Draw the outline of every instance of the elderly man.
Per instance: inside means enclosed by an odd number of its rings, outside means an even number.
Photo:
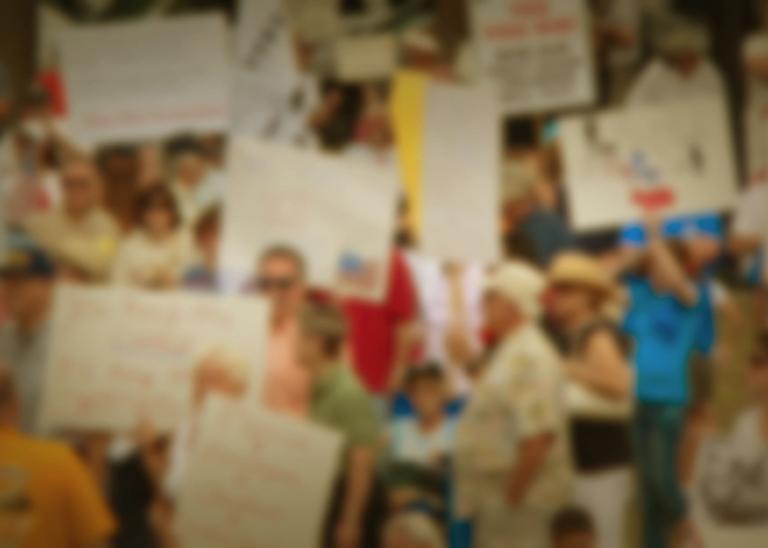
[[[114,526],[114,521],[92,477],[70,449],[57,443],[30,439],[18,431],[18,422],[24,410],[17,395],[10,371],[0,364],[0,475],[2,479],[0,505],[0,540],[3,546],[22,546],[26,548],[91,548],[106,547]]]
[[[36,240],[53,256],[79,257],[81,266],[94,278],[103,278],[107,276],[114,256],[120,232],[115,221],[101,205],[101,184],[97,171],[90,161],[80,158],[67,161],[61,171],[61,180],[63,195],[62,207],[53,211],[35,215],[27,220],[24,227],[32,237]]]
[[[558,355],[536,324],[540,313],[540,299],[545,286],[544,278],[533,268],[518,262],[508,262],[497,269],[485,283],[485,317],[487,326],[498,342],[484,373],[475,388],[457,431],[456,467],[458,504],[459,513],[474,520],[476,544],[479,548],[543,548],[548,546],[548,528],[551,517],[568,497],[571,477],[571,466],[565,431],[565,416],[560,404],[563,381]]]
[[[45,253],[30,242],[18,240],[12,241],[0,267],[0,282],[10,318],[9,324],[0,329],[0,361],[8,366],[18,389],[22,404],[21,430],[29,434],[38,432],[38,423],[48,349],[48,322],[53,292],[54,266]]]

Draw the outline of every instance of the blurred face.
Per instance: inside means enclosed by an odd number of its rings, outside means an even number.
[[[215,264],[218,255],[219,239],[219,228],[212,228],[199,235],[198,240],[198,247],[207,264]]]
[[[98,180],[96,173],[90,164],[83,162],[77,162],[64,167],[62,174],[62,180],[63,200],[65,209],[70,215],[77,216],[85,214],[98,204],[99,195]]]
[[[272,256],[263,260],[260,266],[257,279],[257,286],[260,293],[271,301],[274,319],[280,321],[296,316],[303,302],[305,291],[304,280],[299,266],[292,258],[285,256]]]
[[[494,291],[489,291],[485,296],[483,306],[485,325],[492,333],[498,336],[502,336],[521,319],[519,312],[516,306],[507,299]]]
[[[143,223],[145,229],[151,234],[157,236],[162,236],[173,232],[173,216],[168,204],[158,200],[149,207],[144,214]]]
[[[195,184],[202,180],[207,171],[207,165],[205,160],[201,155],[194,153],[185,153],[180,155],[177,161],[177,167],[179,179],[184,183]]]
[[[433,418],[442,415],[443,409],[445,402],[445,390],[443,381],[432,379],[421,379],[412,384],[408,390],[409,399],[415,409],[417,415],[421,418]]]
[[[555,541],[554,546],[556,548],[596,548],[597,544],[594,534],[590,532],[575,532],[564,535]]]
[[[764,356],[759,359],[753,360],[750,366],[748,376],[749,385],[752,392],[759,404],[768,405],[768,356]]]
[[[597,297],[591,290],[574,284],[557,283],[550,286],[547,296],[547,300],[548,310],[552,318],[557,322],[567,322],[573,318],[577,318],[594,309]]]
[[[48,308],[52,289],[51,281],[43,278],[13,275],[5,277],[2,281],[3,294],[10,315],[14,320],[21,321],[35,317]]]
[[[679,55],[672,60],[675,67],[682,75],[687,77],[692,75],[696,70],[700,64],[701,58],[697,53],[685,53]]]

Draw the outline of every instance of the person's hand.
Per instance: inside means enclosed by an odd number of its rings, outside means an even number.
[[[663,222],[663,218],[658,211],[647,211],[644,216],[644,223],[647,233],[648,239],[660,237],[662,233]]]
[[[362,533],[360,525],[356,520],[351,520],[343,519],[337,526],[335,532],[335,548],[360,548],[361,537]]]
[[[447,328],[444,342],[447,355],[452,363],[463,365],[471,361],[474,356],[474,351],[472,343],[466,329],[459,325],[452,325]]]
[[[505,500],[508,506],[512,508],[518,507],[522,502],[523,497],[522,493],[518,489],[511,485],[507,485],[505,492]]]
[[[690,520],[686,520],[679,525],[675,534],[672,544],[673,548],[705,548],[705,544],[697,529]]]

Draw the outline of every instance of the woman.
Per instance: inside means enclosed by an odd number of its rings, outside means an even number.
[[[177,205],[171,192],[164,185],[154,185],[140,192],[137,198],[135,208],[135,229],[124,241],[120,249],[113,268],[113,279],[116,283],[154,289],[165,289],[177,286],[186,268],[191,261],[192,249],[188,233],[181,226],[181,220]]]
[[[560,341],[568,382],[566,398],[570,419],[572,449],[577,473],[575,493],[578,503],[591,513],[596,523],[601,546],[610,547],[624,545],[624,515],[631,488],[631,468],[630,420],[632,375],[627,356],[627,346],[616,324],[604,315],[605,307],[617,293],[612,282],[593,258],[582,254],[568,252],[555,259],[549,271],[549,311]]]

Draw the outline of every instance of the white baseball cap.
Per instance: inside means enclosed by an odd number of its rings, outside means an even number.
[[[484,291],[495,293],[516,304],[526,316],[532,319],[538,318],[542,314],[541,299],[547,284],[546,279],[543,274],[528,264],[521,261],[508,261],[501,265],[488,275],[484,285]]]

